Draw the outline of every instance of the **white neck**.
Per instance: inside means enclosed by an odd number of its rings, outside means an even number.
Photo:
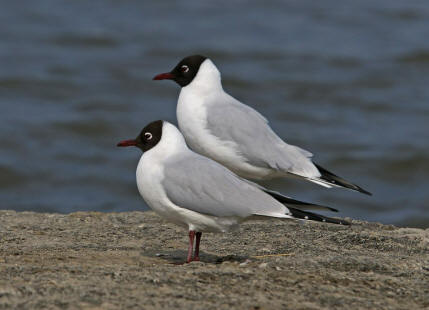
[[[190,89],[194,90],[198,90],[198,92],[207,92],[217,90],[222,90],[221,77],[220,72],[210,59],[206,59],[200,66],[199,71],[190,84],[182,88],[182,90],[186,90]]]
[[[143,154],[142,157],[154,157],[158,160],[162,160],[178,152],[185,150],[189,150],[187,146],[183,136],[177,127],[164,120],[162,130],[162,135],[161,139],[156,146],[151,149]]]

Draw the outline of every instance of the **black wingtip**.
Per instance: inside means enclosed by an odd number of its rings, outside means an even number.
[[[345,187],[346,188],[360,192],[367,195],[372,196],[372,193],[364,189],[359,186],[349,182],[338,176],[327,170],[319,165],[315,163],[313,163],[317,168],[319,171],[321,175],[320,179],[326,182],[335,186]]]
[[[358,187],[358,191],[369,196],[370,196],[374,195],[372,193],[365,190],[358,186],[356,187]]]
[[[293,217],[297,218],[298,219],[310,220],[314,221],[323,222],[341,225],[346,225],[348,226],[352,224],[346,220],[328,217],[310,212],[288,207]]]
[[[289,197],[285,196],[278,192],[266,189],[263,189],[264,192],[268,194],[279,202],[288,206],[293,206],[298,209],[309,210],[325,210],[334,212],[338,212],[338,210],[334,208],[326,206],[310,203],[305,202],[293,199]]]

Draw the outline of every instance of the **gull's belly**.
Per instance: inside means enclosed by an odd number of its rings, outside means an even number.
[[[139,164],[136,174],[137,180],[137,186],[140,194],[145,201],[151,209],[161,216],[174,223],[181,226],[187,226],[186,222],[184,222],[181,218],[176,216],[175,211],[173,207],[169,202],[168,198],[161,184],[162,178],[162,169],[156,166],[148,167]]]
[[[159,215],[169,221],[187,229],[203,232],[224,232],[229,231],[238,227],[240,219],[235,217],[217,217],[203,214],[177,206],[169,200],[167,196],[161,198],[158,196],[154,197],[153,193],[149,193],[149,189],[141,190],[141,195],[149,206]]]

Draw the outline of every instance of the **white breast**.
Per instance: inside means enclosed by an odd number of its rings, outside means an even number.
[[[207,110],[204,105],[203,98],[202,98],[185,88],[180,93],[177,108],[177,116],[179,128],[184,136],[187,143],[193,150],[199,153],[207,153],[207,139],[211,140],[210,135],[206,130],[207,118]]]
[[[149,206],[151,208],[157,213],[168,220],[182,226],[187,226],[175,216],[175,207],[169,200],[162,186],[163,174],[162,166],[153,163],[148,153],[140,159],[136,172],[137,186],[140,194]]]

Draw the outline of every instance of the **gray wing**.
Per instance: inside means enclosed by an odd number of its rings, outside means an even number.
[[[190,152],[178,159],[177,158],[165,164],[164,173],[165,176],[162,182],[167,196],[175,205],[197,212],[218,217],[236,216],[244,218],[253,215],[261,215],[283,217],[290,211],[270,196],[266,194],[257,187],[242,180],[226,168],[212,160],[194,153]]]
[[[309,152],[300,148],[286,143],[275,134],[268,124],[268,122],[260,113],[248,106],[241,103],[229,95],[225,93],[225,96],[221,99],[208,105],[207,118],[207,129],[215,136],[224,141],[234,142],[238,150],[245,159],[251,164],[260,167],[275,169],[300,175],[306,177],[319,177],[320,173],[311,161],[312,154]]]

